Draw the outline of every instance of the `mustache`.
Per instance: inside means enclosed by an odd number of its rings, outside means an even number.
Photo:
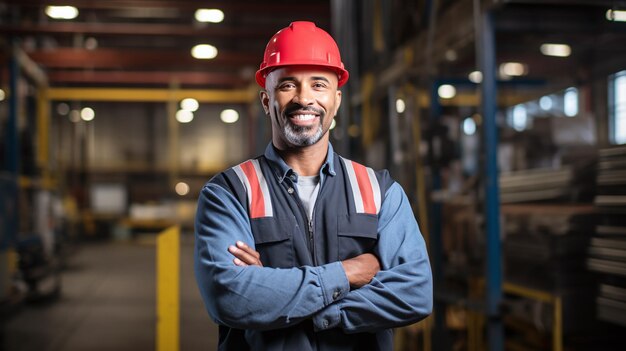
[[[291,104],[285,108],[284,113],[285,115],[289,115],[293,113],[298,111],[301,112],[312,112],[321,116],[324,116],[325,114],[323,110],[312,106],[305,106],[298,104]]]

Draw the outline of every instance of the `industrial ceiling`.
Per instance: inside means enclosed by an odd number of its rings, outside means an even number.
[[[60,2],[33,0],[9,0],[0,2],[0,31],[5,40],[16,39],[22,50],[45,70],[50,86],[118,86],[165,87],[174,85],[183,88],[209,88],[232,89],[245,87],[253,82],[254,73],[258,66],[267,40],[278,30],[295,18],[315,21],[323,28],[330,30],[330,1],[305,0],[296,2],[279,0],[265,1],[232,1],[114,0],[104,1],[68,0]],[[70,5],[78,9],[78,17],[71,19],[53,19],[46,15],[47,5]],[[225,14],[222,23],[203,23],[195,19],[195,12],[200,8],[219,9]],[[217,47],[218,53],[214,59],[197,59],[191,56],[192,47],[199,44],[208,44]]]
[[[311,20],[331,33],[341,29],[332,26],[356,26],[360,32],[356,44],[350,43],[359,61],[366,62],[372,56],[363,50],[367,30],[375,25],[376,17],[382,18],[386,49],[379,55],[386,56],[372,61],[379,65],[372,67],[361,64],[358,71],[382,72],[395,69],[394,55],[415,38],[424,37],[429,29],[429,9],[435,6],[437,23],[433,30],[434,42],[430,51],[426,52],[426,41],[415,41],[418,53],[423,51],[432,56],[427,60],[416,60],[414,67],[396,72],[416,76],[426,63],[431,62],[433,76],[447,78],[466,78],[468,73],[476,69],[474,40],[476,29],[473,19],[473,5],[494,8],[498,64],[506,61],[521,62],[526,66],[525,80],[562,81],[561,86],[592,76],[600,76],[623,68],[626,58],[626,23],[606,21],[606,9],[626,7],[625,1],[554,0],[548,1],[518,0],[446,0],[434,1],[420,0],[368,1],[358,2],[357,22],[345,21],[330,10],[343,6],[342,1],[226,0],[215,1],[173,0],[111,0],[107,1],[67,0],[58,4],[75,6],[79,12],[75,19],[53,19],[45,14],[46,7],[55,2],[40,0],[0,0],[0,31],[7,48],[12,40],[35,62],[43,69],[51,87],[172,87],[198,89],[243,89],[254,84],[253,74],[258,67],[266,41],[278,30],[294,20]],[[570,46],[571,54],[568,58],[546,56],[539,51],[543,43],[562,43]],[[225,18],[219,23],[202,23],[193,17],[199,8],[212,8],[222,10]],[[194,59],[189,51],[197,44],[210,44],[219,50],[214,59]],[[339,43],[344,51],[347,43]]]

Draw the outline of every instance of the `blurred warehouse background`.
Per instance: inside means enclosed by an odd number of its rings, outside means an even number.
[[[182,350],[214,350],[217,342],[216,327],[205,312],[193,278],[193,218],[199,189],[214,173],[261,153],[269,139],[269,124],[260,107],[254,76],[268,38],[294,20],[312,20],[336,37],[351,77],[330,139],[339,153],[377,168],[387,168],[408,194],[429,246],[436,288],[434,316],[396,332],[397,350],[626,350],[626,301],[626,1],[584,0],[266,0],[194,1],[154,0],[66,1],[0,0],[0,350],[149,350],[157,348],[157,236],[169,227],[180,228],[180,289],[180,345]]]

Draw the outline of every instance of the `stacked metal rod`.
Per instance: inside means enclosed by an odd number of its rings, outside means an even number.
[[[504,205],[502,209],[505,226],[505,236],[503,242],[503,259],[506,282],[527,288],[542,291],[561,298],[563,309],[563,332],[574,333],[584,329],[587,321],[593,318],[593,305],[588,303],[595,295],[594,275],[585,268],[585,257],[594,224],[594,206],[581,204],[530,203]],[[523,313],[517,317],[526,320],[540,330],[550,329],[553,316],[549,314],[550,307],[539,301],[514,299],[509,299],[506,304],[511,311],[522,310],[530,313]]]
[[[594,315],[594,305],[587,303],[595,297],[595,277],[586,267],[586,255],[595,225],[595,209],[591,202],[595,188],[595,157],[582,159],[556,169],[533,169],[506,173],[500,176],[502,211],[504,221],[503,256],[505,281],[525,289],[533,289],[559,298],[563,310],[559,315],[563,322],[560,331],[570,336],[583,330]],[[510,317],[532,325],[538,330],[547,331],[552,329],[554,316],[550,307],[541,301],[509,297],[503,303],[511,312]]]
[[[626,146],[623,146],[600,150],[597,177],[597,194],[594,201],[599,213],[598,223],[595,229],[595,234],[591,242],[587,263],[590,270],[598,273],[600,281],[596,302],[598,318],[604,321],[626,326]]]

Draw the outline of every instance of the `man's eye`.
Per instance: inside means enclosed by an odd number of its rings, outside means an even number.
[[[279,86],[279,89],[283,90],[286,89],[290,89],[295,87],[295,84],[291,83],[284,83]]]
[[[318,83],[314,83],[313,87],[314,86],[316,88],[324,88],[327,86],[323,83],[319,82]]]

